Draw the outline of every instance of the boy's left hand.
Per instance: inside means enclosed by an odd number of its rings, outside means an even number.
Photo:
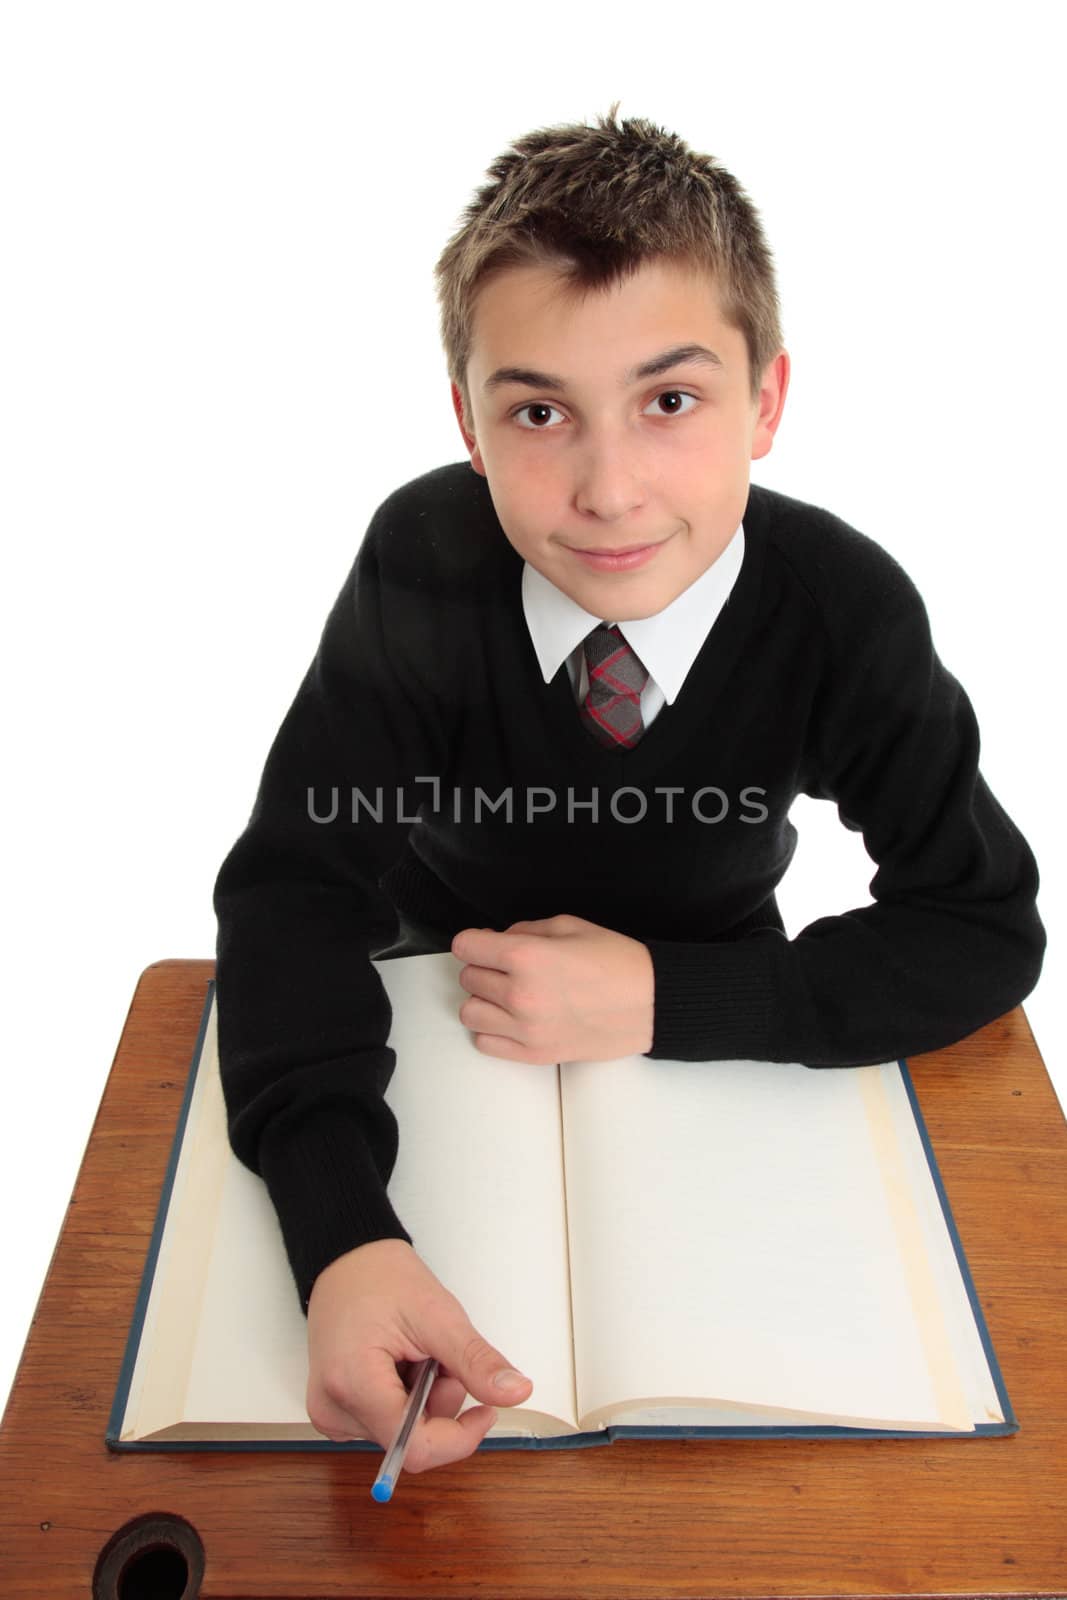
[[[459,1018],[473,1033],[477,1048],[486,1054],[536,1065],[576,1060],[607,1060],[648,1051],[653,1043],[654,975],[649,948],[637,940],[569,914],[546,919],[515,922],[504,932],[474,928],[462,930],[452,941],[451,952],[464,964],[458,979],[471,996],[460,1008]]]

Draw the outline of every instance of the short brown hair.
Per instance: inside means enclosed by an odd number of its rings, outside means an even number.
[[[476,296],[491,275],[513,266],[545,265],[557,268],[567,290],[585,292],[618,283],[650,259],[666,258],[708,270],[716,279],[723,316],[744,335],[748,351],[752,399],[758,396],[764,369],[783,346],[773,260],[755,207],[734,177],[712,156],[691,151],[681,138],[643,119],[615,120],[618,101],[594,125],[570,124],[537,129],[516,140],[488,169],[489,182],[479,188],[435,266],[441,333],[450,379],[458,386],[468,418],[471,414],[466,380]]]

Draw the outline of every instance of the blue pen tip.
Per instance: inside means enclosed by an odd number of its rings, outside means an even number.
[[[376,1481],[372,1487],[372,1497],[379,1502],[388,1502],[391,1498],[393,1490],[393,1484],[391,1480]]]

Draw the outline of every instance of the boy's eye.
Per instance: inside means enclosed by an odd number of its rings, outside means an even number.
[[[666,390],[657,395],[651,404],[658,405],[661,401],[668,400],[681,402],[687,400],[697,403],[696,397],[684,391],[672,390]],[[669,410],[660,414],[667,415],[680,415],[686,413],[681,405],[672,405]]]
[[[544,414],[555,412],[560,415],[558,409],[546,402],[532,402],[526,404],[512,415],[528,431],[548,431],[551,425]],[[662,401],[667,400],[680,403],[672,405],[669,409],[660,411],[658,415],[673,416],[685,414],[689,408],[684,407],[680,402],[690,401],[695,405],[697,401],[696,397],[684,391],[666,390],[655,397],[650,406],[659,406]],[[523,420],[529,414],[539,414],[538,420]]]
[[[544,413],[554,411],[558,409],[544,402],[535,402],[526,404],[514,413],[515,419],[520,421],[526,413]],[[545,424],[540,421],[522,423],[523,426],[532,431],[545,431]]]

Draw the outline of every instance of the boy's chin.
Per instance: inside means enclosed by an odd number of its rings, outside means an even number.
[[[601,582],[568,591],[572,599],[590,614],[612,622],[622,622],[646,619],[655,615],[666,608],[676,596],[674,592],[664,592],[662,586],[647,587],[641,592],[620,583]]]

